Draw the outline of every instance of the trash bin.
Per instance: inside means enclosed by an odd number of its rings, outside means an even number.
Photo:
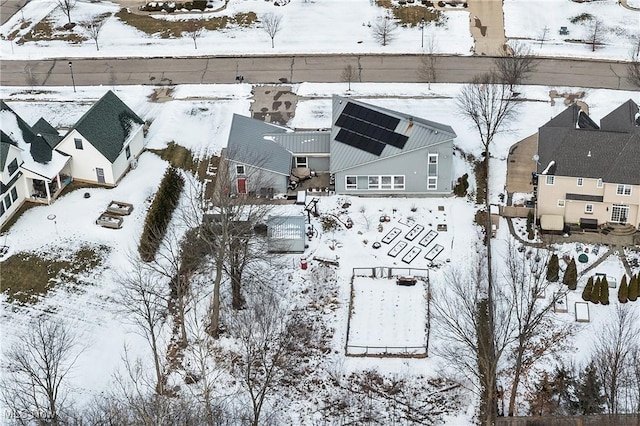
[[[307,269],[307,258],[303,256],[302,258],[301,256],[300,263],[302,271]]]

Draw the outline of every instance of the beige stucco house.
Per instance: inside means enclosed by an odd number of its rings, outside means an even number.
[[[537,216],[544,231],[546,224],[558,224],[560,217],[565,224],[588,223],[599,226],[607,223],[628,224],[640,229],[640,113],[638,105],[629,99],[600,120],[599,126],[577,105],[573,105],[541,127],[538,132],[537,167],[538,180],[537,193]]]

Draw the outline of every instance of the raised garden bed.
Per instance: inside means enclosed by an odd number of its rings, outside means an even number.
[[[96,220],[96,224],[97,224],[103,227],[114,229],[120,229],[124,219],[120,216],[115,215],[105,212]]]
[[[132,214],[131,213],[133,210],[133,206],[132,204],[116,201],[111,201],[106,211],[109,213],[120,216]]]

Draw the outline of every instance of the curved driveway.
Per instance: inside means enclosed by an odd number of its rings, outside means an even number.
[[[419,82],[420,55],[319,55],[244,57],[176,58],[73,59],[72,70],[67,59],[58,59],[31,61],[17,61],[5,60],[0,63],[0,85],[5,86],[71,86],[71,70],[77,85],[91,86],[98,85],[167,84],[207,83],[234,83],[237,76],[242,76],[245,82],[252,83],[340,82],[343,69],[348,63],[358,70],[359,80],[363,82]],[[540,59],[537,71],[526,83],[539,85],[621,89],[630,90],[634,88],[626,81],[626,64],[621,62],[557,59]],[[442,56],[437,61],[436,82],[468,82],[476,75],[492,68],[492,58],[483,56]]]

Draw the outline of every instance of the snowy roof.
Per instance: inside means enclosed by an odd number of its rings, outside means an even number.
[[[145,122],[110,90],[85,113],[69,131],[69,133],[75,129],[84,137],[103,155],[111,162],[114,162],[122,150],[126,141]]]
[[[273,216],[268,219],[267,226],[269,239],[285,239],[289,240],[294,239],[305,239],[305,226],[306,220],[305,216]]]
[[[286,128],[240,115],[234,114],[232,121],[227,147],[226,156],[229,160],[249,165],[280,174],[288,176],[291,170],[292,157],[290,152],[274,141],[274,134],[287,132]]]
[[[449,141],[456,137],[456,133],[450,126],[380,107],[371,105],[351,99],[334,96],[332,110],[331,153],[331,171],[335,172],[348,169],[359,165],[376,161],[408,152]],[[350,103],[381,113],[399,120],[398,125],[391,131],[408,137],[404,147],[400,148],[387,144],[379,155],[346,144],[336,140],[340,127],[335,124],[345,107]]]

